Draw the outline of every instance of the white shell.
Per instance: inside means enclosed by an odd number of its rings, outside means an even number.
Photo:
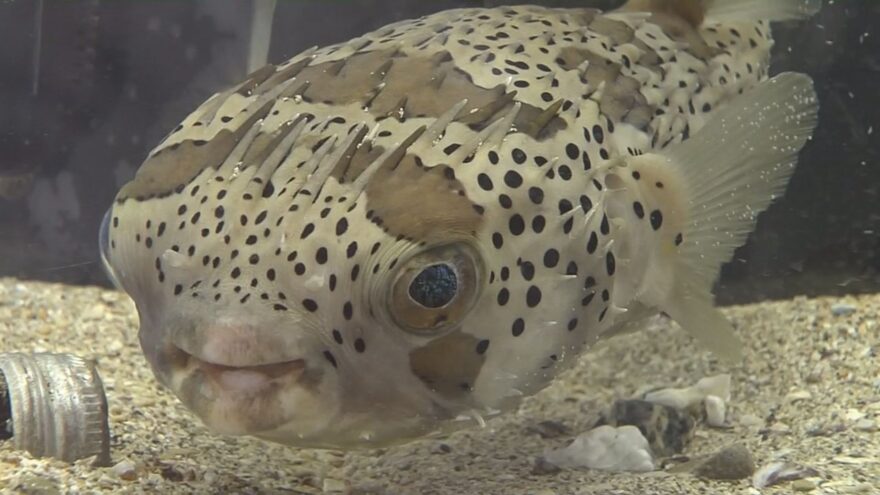
[[[723,374],[700,379],[695,385],[685,388],[671,388],[654,391],[645,394],[644,400],[681,409],[684,409],[703,401],[709,395],[715,396],[726,402],[730,400],[730,375],[726,374]]]
[[[610,471],[627,471],[642,472],[651,471],[655,469],[648,442],[637,428],[629,425],[616,428],[608,425],[603,425],[580,435],[567,447],[549,452],[544,457],[546,461],[559,467],[572,468],[582,467]]]

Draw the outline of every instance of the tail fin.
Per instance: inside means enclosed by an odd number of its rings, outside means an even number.
[[[782,21],[809,18],[821,9],[822,0],[702,0],[703,8],[705,9],[704,22],[709,23],[762,20],[773,21]]]
[[[627,11],[665,13],[679,17],[695,27],[705,23],[713,24],[722,22],[763,20],[770,21],[779,21],[799,19],[810,17],[821,8],[822,0],[629,0],[620,10]]]
[[[762,83],[728,103],[693,137],[668,148],[661,153],[678,172],[687,195],[687,220],[674,271],[675,284],[662,309],[705,345],[722,357],[737,359],[740,351],[730,325],[712,305],[711,286],[718,274],[721,264],[729,260],[735,248],[742,244],[755,224],[757,215],[782,193],[795,166],[797,155],[811,135],[817,120],[817,101],[811,79],[804,74],[784,73]]]

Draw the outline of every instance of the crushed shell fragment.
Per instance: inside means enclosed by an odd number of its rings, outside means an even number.
[[[7,428],[14,446],[37,457],[52,457],[69,462],[95,455],[95,465],[104,466],[110,465],[108,411],[107,402],[101,379],[94,365],[74,355],[45,353],[0,353],[0,389],[6,389],[6,398],[0,406],[6,413]]]

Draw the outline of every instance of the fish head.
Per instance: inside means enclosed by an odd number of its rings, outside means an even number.
[[[237,138],[222,165],[201,167],[185,182],[163,176],[161,187],[150,181],[150,163],[122,190],[106,215],[101,234],[102,258],[115,283],[133,297],[140,317],[139,341],[156,377],[208,426],[221,433],[254,436],[291,445],[326,447],[376,446],[402,441],[439,429],[465,426],[469,412],[485,407],[474,387],[484,373],[488,340],[476,331],[493,332],[497,295],[487,290],[492,254],[492,227],[486,224],[485,211],[474,202],[449,165],[422,163],[417,153],[397,152],[390,147],[353,176],[334,172],[348,138],[327,141],[320,159],[297,170],[298,137],[285,144],[282,136],[303,132],[304,122],[267,129],[257,122],[248,135]],[[154,164],[163,159],[180,169],[193,159],[186,147],[218,148],[221,137],[198,144],[185,140],[151,155]],[[257,155],[254,162],[235,152],[261,146],[288,146],[284,153]],[[353,130],[349,138],[365,147],[363,133]]]

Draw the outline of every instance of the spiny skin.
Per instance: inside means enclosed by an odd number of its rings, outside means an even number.
[[[641,280],[659,256],[672,256],[689,240],[682,235],[685,216],[678,184],[655,167],[627,168],[622,160],[679,142],[699,130],[715,110],[766,77],[771,39],[765,21],[694,27],[672,16],[524,7],[455,10],[394,24],[346,43],[307,51],[281,65],[258,70],[243,83],[208,100],[152,151],[135,179],[121,190],[108,216],[106,258],[117,281],[135,299],[141,319],[140,341],[157,376],[209,425],[225,433],[244,433],[291,444],[330,447],[383,444],[466,423],[456,418],[489,414],[514,406],[521,398],[542,388],[590,343],[658,310],[640,302]],[[427,266],[447,266],[428,275],[427,295],[446,303],[451,270],[455,295],[442,307],[420,304],[410,285]],[[447,290],[431,284],[446,275]]]

